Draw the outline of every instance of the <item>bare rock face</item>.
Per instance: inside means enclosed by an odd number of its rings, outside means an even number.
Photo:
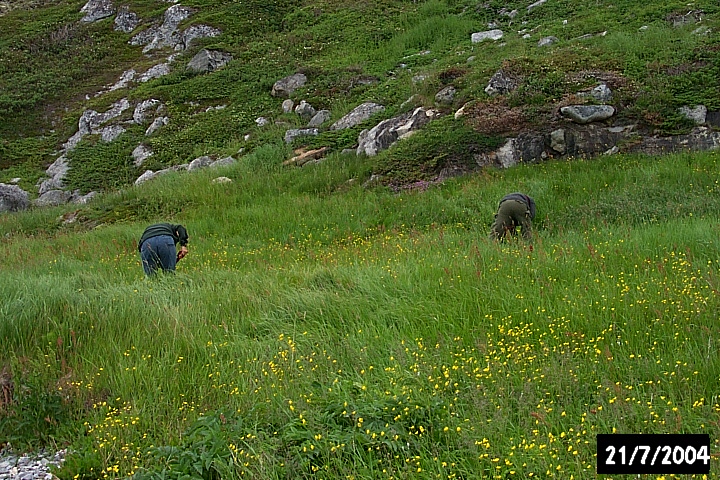
[[[307,77],[301,73],[297,73],[276,81],[271,90],[271,95],[275,97],[287,98],[296,90],[305,85],[307,81]]]
[[[0,183],[0,212],[12,212],[26,210],[30,204],[28,192],[25,191],[16,185],[11,185]]]

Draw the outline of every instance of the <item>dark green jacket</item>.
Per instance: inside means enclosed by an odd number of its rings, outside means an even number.
[[[515,192],[505,196],[501,199],[500,204],[507,200],[514,200],[519,201],[526,204],[530,213],[530,219],[534,219],[536,212],[536,206],[534,200],[529,196],[519,192]]]
[[[174,240],[175,244],[179,244],[182,246],[186,246],[189,238],[187,231],[182,225],[176,225],[168,223],[159,223],[147,227],[138,243],[138,249],[140,250],[143,242],[149,238],[162,235],[170,235]]]

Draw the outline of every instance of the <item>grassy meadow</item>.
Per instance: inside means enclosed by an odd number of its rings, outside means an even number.
[[[124,97],[133,105],[150,98],[161,100],[171,121],[148,137],[145,125],[129,124],[132,108],[116,120],[128,129],[112,143],[90,134],[69,153],[68,190],[102,192],[93,202],[0,215],[0,446],[19,451],[70,449],[59,479],[422,479],[595,479],[597,433],[709,433],[712,443],[711,478],[720,478],[720,399],[719,312],[720,151],[657,157],[618,155],[483,170],[437,184],[433,181],[444,167],[477,168],[475,154],[492,152],[519,132],[561,125],[556,111],[604,81],[612,86],[617,125],[640,125],[649,136],[688,133],[695,125],[677,109],[702,104],[712,113],[720,110],[720,7],[716,0],[638,2],[634,0],[552,1],[533,9],[521,0],[380,0],[368,2],[313,0],[186,0],[194,15],[181,26],[205,24],[222,30],[222,36],[197,40],[178,55],[168,76],[106,92],[131,67],[141,72],[168,59],[169,50],[144,53],[127,41],[163,18],[168,5],[154,0],[123,1],[143,22],[131,35],[113,30],[113,19],[81,23],[83,0],[16,1],[0,4],[0,182],[17,184],[35,197],[38,184],[87,109],[102,112]],[[282,143],[286,130],[307,124],[269,94],[275,81],[298,71],[309,81],[291,97],[331,111],[333,123],[364,101],[382,103],[386,111],[348,130],[321,129],[319,136]],[[191,250],[174,275],[144,278],[136,243],[145,227],[160,220],[187,226]],[[360,131],[417,106],[439,109],[445,115],[373,159],[340,153],[356,146]],[[536,198],[535,242],[490,242],[489,231],[499,199],[516,190]],[[236,166],[168,174],[135,188],[133,181],[144,172],[187,163],[202,155],[238,158]],[[233,54],[234,60],[213,73],[193,74],[184,68],[201,47]],[[329,154],[318,166],[281,167],[297,147],[328,147]],[[523,79],[518,89],[491,100],[483,90],[500,69]],[[505,32],[502,42],[471,43],[471,35],[495,25]],[[141,166],[134,165],[132,152],[141,142],[156,153]],[[434,97],[446,85],[457,88],[452,104],[439,105]],[[478,114],[455,119],[453,113],[468,103]],[[555,36],[552,47],[538,47],[539,40]],[[497,122],[486,112],[513,113]],[[221,174],[234,182],[212,183]],[[383,180],[365,185],[377,173]]]
[[[280,167],[285,147],[267,147],[222,170],[167,175],[142,186],[103,196],[89,205],[38,210],[0,217],[0,331],[3,378],[12,382],[15,401],[2,407],[0,435],[17,448],[69,448],[73,452],[57,475],[66,478],[464,478],[596,478],[595,451],[597,433],[709,433],[712,443],[712,478],[717,478],[720,431],[720,359],[718,355],[720,156],[717,152],[656,157],[616,156],[590,161],[551,162],[465,176],[421,189],[396,192],[386,187],[363,188],[370,162],[334,154],[321,164],[292,170]],[[135,244],[147,223],[158,220],[182,223],[190,230],[190,252],[173,275],[144,279]],[[529,193],[538,203],[535,241],[497,244],[487,239],[498,199],[515,189]],[[212,184],[218,174],[233,178],[233,184]]]

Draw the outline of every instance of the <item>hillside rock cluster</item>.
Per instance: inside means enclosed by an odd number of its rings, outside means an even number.
[[[474,154],[475,168],[490,166],[507,168],[522,162],[536,162],[550,158],[591,156],[624,152],[666,153],[683,149],[712,149],[720,147],[720,112],[711,112],[703,105],[686,105],[679,111],[697,126],[687,135],[659,137],[641,125],[617,119],[618,105],[613,103],[614,89],[623,82],[606,81],[614,76],[608,72],[587,72],[588,77],[597,81],[593,87],[575,92],[555,106],[555,113],[540,126],[530,124],[520,109],[503,106],[501,99],[519,88],[524,80],[521,75],[500,69],[489,80],[484,90],[486,98],[471,99],[453,112],[457,90],[453,84],[446,85],[435,94],[435,106],[412,106],[413,98],[400,105],[401,113],[392,118],[383,118],[386,106],[371,102],[362,103],[330,125],[335,113],[324,109],[318,110],[303,98],[295,103],[296,92],[311,82],[305,74],[298,72],[275,81],[270,92],[271,96],[283,100],[280,110],[284,114],[294,112],[305,127],[286,129],[283,140],[288,144],[329,131],[351,128],[379,118],[375,125],[360,132],[353,154],[374,156],[441,116],[453,113],[455,121],[469,123],[479,132],[506,137],[505,143],[495,151]],[[132,35],[127,43],[141,48],[144,54],[169,50],[174,53],[141,72],[131,69],[124,72],[116,82],[98,91],[96,96],[121,89],[127,89],[182,68],[210,76],[234,59],[226,52],[201,49],[185,66],[177,65],[180,52],[187,50],[195,39],[219,36],[222,32],[208,25],[194,24],[181,28],[196,10],[176,3],[166,10],[160,23],[147,22],[125,6],[116,7],[112,0],[89,0],[80,10],[84,15],[80,21],[88,23],[115,16],[113,29]],[[145,135],[149,137],[173,121],[160,100],[151,98],[132,102],[125,96],[103,112],[85,110],[79,120],[76,132],[63,144],[60,154],[45,172],[47,177],[38,182],[38,197],[30,202],[30,194],[13,185],[0,184],[0,211],[19,211],[31,206],[51,206],[69,202],[84,203],[92,199],[97,192],[81,195],[79,191],[68,191],[65,184],[66,175],[71,167],[67,156],[87,135],[95,135],[103,142],[113,142],[131,125],[146,126]],[[187,171],[230,164],[236,161],[232,156],[220,159],[202,156],[183,164],[156,171],[146,170],[135,181],[136,186],[168,172]],[[331,149],[324,147],[313,149],[301,148],[284,164],[302,166],[320,162]],[[480,48],[485,44],[502,41],[507,33],[491,24],[489,30],[472,33],[469,40]],[[133,164],[139,169],[154,153],[148,144],[141,143],[132,152]],[[692,12],[667,20],[678,26],[699,21],[701,15]],[[537,44],[537,48],[544,48],[556,42],[555,37],[544,37]],[[268,117],[257,117],[256,122],[259,129],[273,122]],[[547,0],[541,0],[527,6],[528,13],[542,7]],[[499,14],[513,19],[519,12],[502,9]],[[467,170],[466,166],[444,170],[460,174]],[[424,82],[427,76],[419,74],[412,81]],[[582,35],[577,41],[605,33]],[[517,34],[527,39],[529,32],[520,30]]]
[[[44,452],[34,455],[18,455],[8,450],[2,450],[0,453],[0,480],[50,480],[58,478],[50,472],[50,467],[60,467],[65,460],[66,450],[60,450],[54,453]]]

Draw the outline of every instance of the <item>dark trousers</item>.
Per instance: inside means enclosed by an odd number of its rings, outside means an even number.
[[[140,250],[143,268],[147,276],[151,276],[155,274],[159,268],[165,271],[175,271],[177,255],[173,237],[166,235],[161,235],[146,239],[141,246]]]

